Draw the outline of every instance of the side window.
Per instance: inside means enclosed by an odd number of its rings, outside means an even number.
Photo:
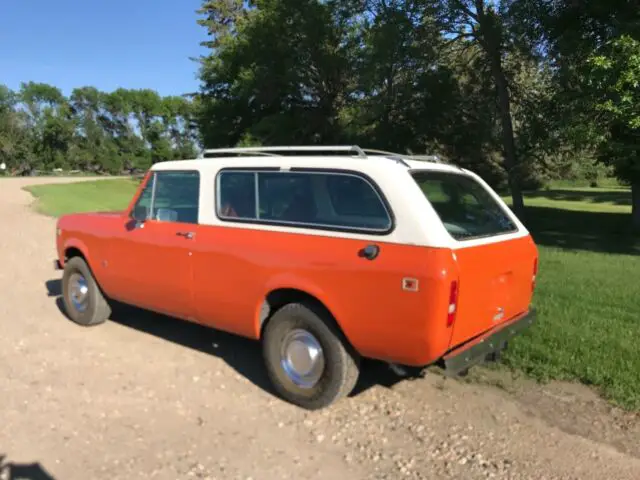
[[[151,219],[159,221],[165,221],[198,224],[199,199],[200,181],[198,172],[166,171],[156,172],[155,193],[153,197]]]
[[[318,211],[312,188],[310,176],[306,174],[271,172],[260,172],[258,176],[259,180],[259,193],[260,219],[275,221],[303,223],[316,223]]]
[[[219,217],[231,219],[235,218],[240,219],[256,219],[257,216],[255,192],[256,188],[256,174],[251,172],[223,171],[218,175],[217,196],[217,212]]]
[[[337,214],[343,216],[355,216],[365,218],[379,219],[384,222],[388,220],[388,215],[384,206],[379,196],[369,183],[357,176],[337,175],[327,177],[327,188],[334,208]]]
[[[150,176],[141,193],[133,209],[132,214],[139,220],[145,219],[149,217],[151,207],[152,199],[153,186],[155,175],[155,173]]]
[[[217,207],[218,216],[223,219],[253,220],[259,222],[327,229],[365,231],[385,233],[392,227],[392,219],[381,198],[371,184],[363,178],[352,174],[329,173],[319,172],[223,171],[218,175],[217,194]]]

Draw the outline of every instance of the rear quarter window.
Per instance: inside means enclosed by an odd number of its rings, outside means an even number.
[[[517,231],[517,226],[503,208],[483,186],[470,176],[456,173],[428,171],[413,171],[412,176],[424,194],[435,210],[449,234],[455,239],[459,241],[511,233]]]

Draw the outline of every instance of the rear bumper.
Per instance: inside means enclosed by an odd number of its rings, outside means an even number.
[[[508,341],[515,336],[521,333],[533,324],[536,318],[536,312],[534,308],[527,312],[491,330],[456,348],[449,352],[443,357],[445,372],[450,375],[455,375],[466,370],[472,366],[483,362],[493,354],[498,353],[504,349]]]

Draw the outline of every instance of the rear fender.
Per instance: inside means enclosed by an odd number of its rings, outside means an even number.
[[[313,282],[303,277],[291,273],[287,273],[272,278],[266,285],[261,300],[256,307],[254,317],[255,319],[254,324],[255,338],[260,338],[262,326],[264,321],[264,308],[268,294],[277,290],[286,289],[298,290],[314,298],[324,306],[332,316],[340,329],[348,338],[348,334],[344,329],[340,321],[342,309],[334,303],[328,301],[328,297],[322,288]]]

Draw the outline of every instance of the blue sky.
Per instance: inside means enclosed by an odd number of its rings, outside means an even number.
[[[198,90],[197,64],[189,59],[205,52],[198,43],[205,39],[205,29],[196,23],[198,17],[194,11],[201,5],[201,0],[3,0],[0,10],[0,83],[17,90],[21,82],[36,81],[55,85],[68,95],[75,86],[94,86],[107,92],[119,88],[151,88],[163,95],[179,94]]]

